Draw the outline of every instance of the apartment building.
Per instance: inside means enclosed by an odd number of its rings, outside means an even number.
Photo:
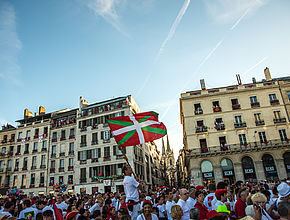
[[[265,70],[265,79],[258,83],[254,78],[252,83],[242,84],[238,76],[238,85],[234,85],[223,87],[210,89],[206,89],[204,81],[201,81],[201,90],[192,91],[181,94],[180,103],[180,111],[181,123],[183,127],[185,162],[188,172],[189,178],[193,179],[194,184],[207,184],[211,182],[227,181],[231,183],[237,180],[250,181],[269,180],[282,179],[290,176],[289,123],[290,85],[290,77],[285,77],[276,79],[272,79],[268,67]]]

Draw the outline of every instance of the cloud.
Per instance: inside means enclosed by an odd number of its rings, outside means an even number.
[[[0,52],[1,50],[0,57],[0,77],[3,79],[9,80],[13,83],[18,85],[21,84],[19,78],[21,72],[21,68],[18,63],[18,57],[20,52],[22,48],[22,44],[18,36],[16,29],[16,17],[14,7],[9,3],[1,0],[0,5]]]
[[[231,22],[237,19],[238,19],[234,26],[231,28],[235,28],[235,27],[245,16],[247,14],[250,12],[254,12],[255,11],[264,5],[269,1],[267,0],[234,0],[236,1],[230,0],[214,0],[216,1],[208,0],[203,1],[205,2],[206,8],[208,13],[215,21],[223,23],[226,22]]]
[[[173,36],[174,35],[177,28],[185,13],[190,3],[190,0],[185,0],[185,1],[175,20],[171,27],[171,28],[167,36],[163,42],[156,56],[155,60],[158,60],[161,54],[162,54],[167,43]]]
[[[88,8],[92,10],[97,16],[100,16],[109,23],[117,30],[124,35],[128,37],[128,35],[121,27],[121,25],[119,21],[119,16],[116,9],[118,7],[122,4],[125,4],[126,2],[127,1],[117,0],[86,0],[85,2]]]

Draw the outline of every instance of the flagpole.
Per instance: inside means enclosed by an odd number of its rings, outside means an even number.
[[[118,147],[119,149],[122,153],[124,158],[129,166],[132,168],[125,153],[123,147]],[[133,172],[133,168],[132,170],[133,174],[136,180],[138,179],[134,171]]]

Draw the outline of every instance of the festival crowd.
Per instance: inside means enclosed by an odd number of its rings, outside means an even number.
[[[123,181],[124,189],[124,193],[96,193],[92,195],[71,195],[62,193],[54,197],[41,195],[30,198],[23,194],[0,199],[0,220],[13,219],[54,220],[52,219],[60,220],[64,219],[69,220],[162,220],[200,220],[204,219],[213,220],[245,219],[266,220],[279,219],[283,220],[290,219],[290,179],[281,181],[264,181],[257,183],[253,183],[238,181],[234,184],[229,185],[226,182],[210,183],[205,187],[200,185],[186,189],[170,189],[167,187],[160,187],[156,190],[143,191],[141,183],[131,176],[133,172],[131,167],[127,165],[123,167],[123,172],[125,176]]]

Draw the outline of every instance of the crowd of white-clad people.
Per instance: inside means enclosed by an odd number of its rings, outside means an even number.
[[[23,194],[16,197],[12,196],[0,199],[0,220],[12,219],[55,220],[65,219],[70,220],[132,220],[187,220],[191,219],[198,220],[205,219],[216,220],[239,219],[247,219],[264,220],[279,219],[283,220],[290,219],[290,180],[262,181],[258,183],[254,183],[238,181],[233,184],[227,184],[226,182],[210,183],[206,186],[200,185],[193,187],[179,189],[163,187],[157,190],[144,191],[142,182],[137,181],[132,175],[132,168],[128,165],[123,167],[123,171],[125,176],[123,182],[124,188],[124,192],[106,193],[96,193],[89,195],[70,195],[65,193],[54,196],[48,195],[34,196],[30,198]]]

